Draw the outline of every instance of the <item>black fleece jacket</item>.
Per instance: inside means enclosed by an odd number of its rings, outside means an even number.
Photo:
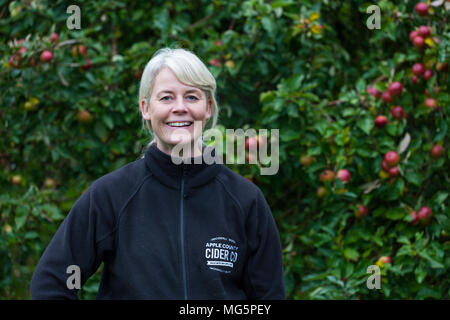
[[[30,285],[31,299],[77,299],[78,290],[67,285],[67,279],[76,273],[69,266],[74,265],[79,267],[81,285],[105,262],[97,299],[285,299],[285,290],[280,239],[271,211],[260,189],[251,182],[221,164],[174,164],[169,155],[161,152],[154,143],[145,153],[145,157],[128,164],[98,179],[82,194],[60,226],[37,265]]]

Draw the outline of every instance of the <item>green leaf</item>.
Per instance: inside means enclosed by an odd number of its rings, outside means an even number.
[[[263,103],[269,102],[273,100],[274,99],[276,95],[275,91],[269,91],[265,92],[262,92],[260,95],[260,102]]]
[[[393,220],[400,220],[404,218],[406,216],[407,212],[405,209],[401,208],[391,208],[386,211],[385,215],[388,219]]]
[[[96,80],[94,76],[89,72],[87,72],[86,75],[86,77],[92,84],[96,84]]]
[[[421,185],[424,179],[422,175],[417,171],[408,171],[405,175],[406,180],[410,183],[414,185],[419,186]]]
[[[356,88],[359,93],[363,93],[365,92],[366,84],[363,78],[361,78],[357,81],[356,85]]]
[[[399,198],[404,187],[404,181],[400,178],[396,178],[394,182],[391,185],[389,189],[389,195],[387,196],[387,200],[395,200]]]
[[[416,269],[415,267],[414,273],[416,277],[417,282],[420,284],[421,284],[427,275],[427,273],[425,269],[423,267],[421,263]]]
[[[261,18],[261,23],[263,27],[268,33],[272,33],[274,28],[273,22],[271,18],[269,16],[265,16]]]
[[[304,94],[303,92],[301,96],[304,98],[306,98],[314,102],[319,102],[320,100],[320,98],[316,95],[312,93],[308,92],[305,92]]]
[[[350,248],[346,248],[344,251],[344,256],[348,259],[354,261],[358,260],[359,256],[359,254],[357,250]]]
[[[26,214],[22,214],[24,215],[16,216],[15,219],[16,229],[18,230],[22,228],[24,226],[27,219],[27,215]]]
[[[280,138],[283,142],[287,142],[298,139],[300,137],[300,133],[291,129],[287,129],[285,130],[280,130]]]
[[[442,140],[443,140],[446,135],[448,130],[448,126],[447,121],[443,121],[445,120],[441,121],[440,127],[436,130],[437,134],[433,139],[434,142],[438,142]]]
[[[393,123],[388,123],[385,127],[386,131],[392,136],[396,136],[397,134],[397,125]]]
[[[278,112],[281,111],[282,108],[285,103],[285,100],[281,98],[275,98],[275,100],[273,102],[273,110]]]
[[[97,122],[94,127],[94,131],[98,138],[103,142],[107,139],[108,133],[107,129],[106,128],[102,123],[98,122]]]
[[[111,116],[106,114],[102,116],[102,118],[104,122],[107,126],[109,129],[113,129],[114,128],[114,124]]]
[[[430,262],[431,269],[432,268],[444,268],[444,265],[440,262],[432,258],[425,249],[425,250],[420,251],[419,254],[420,256]]]
[[[325,133],[326,128],[327,130],[329,123],[325,121],[319,121],[315,123],[314,128],[323,136]]]
[[[324,273],[315,273],[309,274],[303,277],[302,278],[303,281],[312,281],[324,279],[327,277],[327,273],[326,272]]]
[[[365,118],[364,118],[360,121],[357,122],[357,126],[368,135],[369,135],[371,131],[374,126],[374,120],[371,118],[367,117]]]
[[[363,147],[356,149],[356,153],[362,157],[367,158],[372,158],[376,156],[378,154],[374,151],[368,150]]]
[[[355,108],[347,108],[342,111],[342,116],[345,117],[353,116],[357,114],[357,112]]]
[[[43,212],[44,210],[48,217],[56,221],[61,220],[65,217],[61,214],[61,213],[59,208],[54,205],[50,204],[46,204],[41,207],[41,209]]]
[[[28,231],[25,235],[25,239],[34,239],[39,237],[39,234],[37,232],[33,231],[29,232]]]
[[[399,236],[397,239],[397,242],[405,244],[408,244],[409,246],[410,242],[407,236],[401,235],[403,236]]]
[[[438,290],[427,287],[422,287],[417,294],[416,298],[419,299],[425,299],[429,298],[436,299],[441,299],[442,297],[442,293]]]
[[[358,195],[352,192],[351,192],[345,191],[347,192],[344,192],[340,195],[346,197],[350,199],[355,199],[359,196]]]
[[[432,203],[437,206],[439,206],[444,203],[444,202],[447,198],[449,195],[449,193],[443,191],[439,191],[433,198]]]
[[[410,244],[405,244],[397,251],[396,255],[397,257],[406,256],[410,256],[414,253],[413,252],[412,248]]]

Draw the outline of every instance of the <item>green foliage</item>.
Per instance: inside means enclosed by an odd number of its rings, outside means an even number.
[[[146,63],[157,49],[166,46],[187,48],[195,52],[208,66],[217,79],[221,128],[280,129],[280,170],[275,176],[260,176],[258,165],[233,165],[232,169],[253,180],[263,191],[275,216],[282,240],[286,282],[289,299],[448,299],[450,295],[449,267],[450,259],[448,107],[450,102],[448,71],[436,71],[436,64],[450,61],[450,28],[445,22],[449,17],[444,4],[431,8],[429,17],[419,17],[414,11],[415,2],[379,1],[381,12],[381,30],[369,30],[366,26],[368,3],[360,0],[344,1],[221,1],[86,1],[81,4],[81,30],[67,30],[66,23],[68,2],[34,0],[30,1],[1,1],[0,24],[0,153],[0,214],[0,297],[7,299],[29,298],[29,283],[36,264],[61,221],[84,190],[97,178],[137,159],[149,138],[142,126],[137,100],[140,75]],[[380,256],[391,256],[392,264],[381,264],[381,290],[369,290],[366,285],[368,266],[376,264]],[[389,104],[368,94],[365,90],[371,85],[383,93],[394,80],[403,83],[403,93]],[[400,175],[394,179],[380,168],[384,154],[391,150],[398,150]],[[409,41],[409,32],[420,25],[431,26],[432,36],[420,51]],[[336,172],[345,167],[351,174],[350,181],[321,182],[319,176],[326,168]],[[411,66],[418,61],[434,71],[433,78],[413,84]],[[411,224],[411,213],[424,206],[431,207],[433,215],[429,224]],[[95,299],[100,271],[79,292],[82,299]],[[436,85],[438,92],[430,94],[439,104],[435,109],[425,106],[425,88],[431,93]],[[402,106],[408,117],[394,120],[390,109],[395,105]],[[430,154],[435,143],[444,146],[444,154],[435,160]],[[382,129],[374,125],[375,116],[386,115],[389,123]],[[45,49],[53,51],[53,60],[47,64],[38,59]],[[354,215],[361,203],[369,208],[369,214],[361,219]],[[312,164],[304,165],[298,160],[303,156],[313,156]],[[79,121],[82,110],[89,112],[91,120]],[[88,48],[85,56],[77,50],[81,44]],[[59,42],[51,42],[50,35],[58,32]],[[320,186],[327,190],[320,198],[316,192]],[[18,52],[23,45],[27,49],[21,57]],[[14,176],[21,176],[20,182],[11,183]]]

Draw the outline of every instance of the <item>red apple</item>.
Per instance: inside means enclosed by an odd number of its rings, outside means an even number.
[[[368,87],[366,90],[367,93],[371,95],[377,99],[380,97],[380,93],[376,88],[372,87]]]
[[[316,193],[319,198],[322,198],[326,196],[327,194],[327,189],[324,187],[320,187],[318,188]]]
[[[393,98],[389,92],[390,91],[384,91],[381,96],[381,98],[384,102],[389,103],[393,102]]]
[[[419,76],[423,74],[425,70],[425,68],[423,64],[421,63],[415,63],[412,67],[412,73],[413,71],[414,75]]]
[[[320,180],[323,182],[329,181],[333,181],[335,176],[332,170],[326,170],[320,174]]]
[[[9,61],[9,65],[13,68],[15,68],[20,66],[20,61],[19,56],[15,55],[14,55],[10,57]]]
[[[351,177],[351,176],[350,172],[346,169],[342,169],[337,172],[337,178],[338,178],[343,182],[345,183],[349,181]]]
[[[447,72],[448,68],[448,62],[437,62],[436,66],[436,70],[439,72]]]
[[[384,172],[389,172],[389,166],[387,164],[386,160],[383,160],[381,163],[382,170],[386,171]]]
[[[431,152],[432,157],[436,159],[440,157],[444,152],[444,148],[440,145],[437,144],[432,147]]]
[[[368,215],[369,211],[367,207],[361,204],[358,207],[357,211],[355,213],[356,217],[360,218]]]
[[[220,61],[217,59],[212,59],[208,61],[210,62],[209,63],[214,66],[218,66],[217,67],[221,65]]]
[[[430,220],[432,216],[432,212],[431,208],[425,206],[420,208],[417,214],[418,219],[422,221],[420,222],[426,222],[430,221]]]
[[[418,32],[421,37],[425,38],[430,36],[431,34],[430,28],[426,26],[421,26],[418,28]]]
[[[401,83],[399,82],[393,82],[389,87],[389,89],[388,90],[391,96],[396,96],[401,94],[403,88]]]
[[[427,68],[424,72],[423,77],[427,80],[429,80],[433,75],[434,74],[432,70],[428,69]]]
[[[47,178],[44,183],[45,187],[49,188],[53,188],[55,185],[55,180],[51,178]]]
[[[58,42],[59,40],[59,35],[56,33],[52,33],[51,37],[50,35],[50,40],[53,42]]]
[[[437,94],[438,93],[438,89],[435,85],[433,89],[434,94]],[[426,87],[425,91],[425,95],[428,97],[430,97],[429,91]]]
[[[422,2],[418,2],[415,7],[415,11],[416,11],[418,15],[422,16],[426,16],[428,13],[428,5]]]
[[[301,164],[305,166],[309,166],[314,160],[314,157],[310,156],[309,156],[303,155],[305,156],[301,156],[300,160]]]
[[[411,215],[412,219],[411,224],[415,225],[415,223],[416,225],[418,221],[418,217],[415,211],[411,211]]]
[[[417,84],[418,80],[419,80],[417,76],[415,75],[414,74],[411,78],[411,82],[414,84]]]
[[[400,119],[404,117],[404,112],[402,107],[400,106],[395,106],[391,111],[392,116],[396,119]]]
[[[421,49],[423,47],[424,43],[424,39],[422,37],[418,36],[417,36],[413,39],[413,43],[414,45],[417,49]]]
[[[21,47],[18,53],[19,53],[20,56],[23,56],[27,49],[25,47]]]
[[[390,256],[384,256],[380,257],[378,261],[384,264],[388,263],[392,263],[392,260]]]
[[[35,64],[35,62],[34,57],[30,57],[29,61],[29,65],[32,66],[36,65]]]
[[[393,151],[390,151],[385,154],[384,159],[386,162],[387,167],[390,168],[394,167],[399,163],[400,159],[400,158],[397,152]]]
[[[22,179],[20,175],[14,175],[11,179],[12,184],[13,184],[17,185],[21,183]]]
[[[376,125],[379,129],[380,128],[384,127],[387,123],[388,122],[386,116],[382,115],[380,115],[376,117],[375,122],[375,127]]]
[[[87,53],[87,47],[83,45],[79,45],[78,48],[78,52],[83,55],[86,55]]]
[[[89,111],[85,110],[79,110],[77,114],[77,120],[85,123],[91,121],[92,117]]]
[[[49,62],[51,61],[53,57],[52,52],[48,50],[44,50],[41,54],[40,56],[40,60],[43,62]]]
[[[257,136],[253,137],[251,137],[247,138],[245,146],[247,150],[251,150],[249,149],[252,148],[252,150],[257,150],[259,144],[259,140]]]
[[[435,99],[431,98],[427,98],[424,103],[426,107],[432,108],[432,109],[437,107],[437,101]]]
[[[388,174],[392,177],[396,177],[400,175],[400,172],[398,167],[396,166],[391,168],[390,168],[388,173],[390,173]]]
[[[412,42],[416,36],[417,37],[419,34],[417,30],[414,30],[410,32],[409,37]]]
[[[83,66],[82,65],[82,69],[87,70],[92,66],[91,60],[88,58],[87,58]]]

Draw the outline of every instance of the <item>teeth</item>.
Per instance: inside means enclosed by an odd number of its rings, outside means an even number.
[[[190,122],[172,122],[167,124],[170,126],[175,127],[189,126],[192,123]]]

